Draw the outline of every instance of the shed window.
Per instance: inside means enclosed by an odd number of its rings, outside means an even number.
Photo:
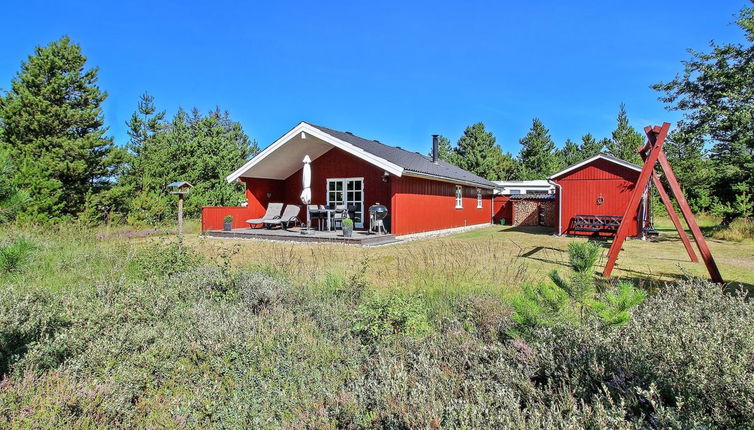
[[[482,199],[482,194],[481,189],[478,189],[476,190],[477,194],[477,208],[480,209],[481,209],[483,204]]]
[[[515,194],[521,194],[521,190],[517,189],[511,189],[509,193],[512,195]]]
[[[463,208],[462,187],[463,186],[458,185],[456,186],[455,195],[455,207],[458,209]]]

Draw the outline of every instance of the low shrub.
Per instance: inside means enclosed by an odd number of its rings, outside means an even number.
[[[689,280],[674,284],[670,284],[656,296],[650,298],[635,310],[632,319],[618,330],[606,330],[595,321],[582,327],[566,327],[544,328],[537,331],[532,346],[537,351],[539,370],[535,378],[541,386],[565,383],[583,402],[601,398],[624,403],[629,413],[626,419],[643,421],[655,427],[664,427],[680,423],[677,427],[736,428],[749,427],[754,421],[754,345],[754,306],[741,295],[722,294],[718,286],[702,280]]]
[[[1,290],[0,295],[0,378],[9,372],[16,363],[22,360],[29,351],[37,348],[48,349],[55,348],[54,341],[55,334],[66,326],[67,322],[61,311],[60,307],[50,295],[36,293],[28,294],[18,294],[11,290]],[[56,353],[36,362],[36,367],[45,368],[53,367],[63,360],[65,353]]]
[[[386,297],[379,297],[369,300],[358,307],[355,313],[352,331],[368,343],[377,343],[387,341],[401,335],[420,337],[427,335],[430,331],[430,326],[428,318],[426,305],[417,297],[403,297],[396,294],[392,294]]]
[[[740,218],[733,221],[728,226],[722,226],[713,232],[712,236],[716,239],[738,242],[741,242],[745,240],[754,240],[754,219],[750,218]]]
[[[257,313],[262,310],[276,305],[283,301],[290,291],[289,284],[280,278],[259,272],[242,272],[234,281],[235,287],[240,295],[243,305],[252,312]]]
[[[31,254],[34,247],[32,243],[23,237],[19,237],[7,244],[0,244],[0,273],[9,273],[18,271]]]
[[[358,269],[345,276],[331,275],[315,285],[294,286],[272,274],[214,266],[201,266],[164,276],[110,279],[93,286],[43,294],[13,285],[0,291],[0,427],[203,428],[624,428],[749,428],[754,422],[754,304],[739,295],[721,293],[719,287],[697,279],[670,284],[635,308],[634,290],[619,286],[594,297],[612,310],[601,319],[593,315],[606,310],[588,307],[590,317],[577,324],[566,291],[530,286],[529,297],[539,306],[568,310],[572,314],[551,324],[530,324],[524,337],[496,336],[525,315],[518,307],[512,317],[508,306],[495,296],[475,295],[455,296],[452,309],[433,320],[422,296],[371,296]],[[630,310],[632,317],[627,322],[621,312]],[[534,312],[531,318],[552,315]]]
[[[138,257],[132,261],[132,265],[135,271],[141,274],[144,278],[170,276],[200,266],[203,262],[201,256],[189,246],[183,243],[183,239],[180,236],[167,244],[160,242],[155,242],[144,247]]]
[[[495,297],[488,295],[470,295],[457,298],[453,305],[456,316],[466,330],[475,335],[480,339],[489,342],[499,339],[501,335],[501,322],[510,318],[512,310],[510,305]]]

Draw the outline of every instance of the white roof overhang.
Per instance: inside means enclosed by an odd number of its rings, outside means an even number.
[[[281,180],[287,178],[297,171],[302,168],[302,160],[306,154],[313,160],[335,147],[378,167],[392,174],[400,177],[403,172],[403,168],[340,139],[334,137],[304,122],[301,122],[238,169],[226,177],[227,182],[233,182],[243,177],[256,178],[277,179]]]
[[[602,154],[598,154],[583,161],[573,165],[548,177],[548,179],[554,179],[579,168],[590,163],[595,160],[602,159],[612,163],[620,165],[629,169],[641,172],[641,168],[631,163],[615,158],[607,157]]]

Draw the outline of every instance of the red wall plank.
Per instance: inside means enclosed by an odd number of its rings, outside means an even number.
[[[327,179],[342,178],[364,178],[364,210],[365,226],[368,221],[368,214],[367,209],[372,205],[379,203],[387,206],[390,212],[390,183],[383,181],[384,170],[378,168],[338,148],[334,148],[311,162],[312,177],[312,204],[321,205],[327,204]],[[302,190],[302,170],[299,170],[284,181],[285,203],[301,204],[300,197]],[[306,216],[306,212],[302,209],[300,216],[303,221]]]
[[[553,180],[562,186],[562,234],[585,234],[571,230],[574,217],[578,214],[601,215],[623,215],[638,177],[639,172],[602,159],[597,159],[591,163]],[[629,236],[638,236],[640,232],[638,220],[630,225]],[[559,195],[561,190],[556,187],[556,201],[561,201]],[[601,196],[602,203],[598,205],[598,200]]]
[[[477,208],[476,187],[464,186],[463,209],[455,209],[455,184],[407,176],[399,178],[391,175],[386,183],[383,179],[384,171],[337,148],[333,148],[312,162],[312,204],[323,205],[327,203],[326,182],[328,178],[364,178],[365,225],[368,220],[367,207],[380,202],[388,208],[392,234],[407,234],[491,222],[491,190],[483,190],[483,208]],[[299,197],[302,190],[301,169],[284,180],[241,178],[247,185],[246,193],[249,204],[244,210],[242,224],[237,227],[234,215],[234,228],[247,227],[243,222],[249,218],[262,217],[269,202],[301,205]],[[211,229],[222,228],[222,218],[226,215],[225,211],[208,208],[203,213],[202,225]],[[299,215],[301,219],[305,219],[306,213],[303,209]]]
[[[463,186],[463,209],[455,209],[455,184],[407,176],[399,178],[391,178],[392,188],[392,206],[393,210],[392,229],[393,234],[399,235],[487,223],[491,222],[491,190],[483,190],[482,208],[477,208],[476,187]]]

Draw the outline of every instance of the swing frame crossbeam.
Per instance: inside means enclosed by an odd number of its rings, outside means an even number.
[[[724,283],[721,275],[703,235],[683,193],[663,149],[664,144],[668,134],[670,124],[666,122],[661,126],[648,126],[644,128],[647,138],[647,143],[642,147],[637,148],[644,161],[644,165],[637,181],[620,225],[608,253],[608,260],[602,274],[605,278],[610,277],[623,244],[628,234],[630,221],[634,218],[630,214],[636,214],[644,192],[651,180],[657,191],[675,227],[691,261],[695,263],[699,261],[671,201],[670,197],[655,170],[655,166],[659,164],[673,195],[690,230],[697,247],[712,280],[717,283]]]

